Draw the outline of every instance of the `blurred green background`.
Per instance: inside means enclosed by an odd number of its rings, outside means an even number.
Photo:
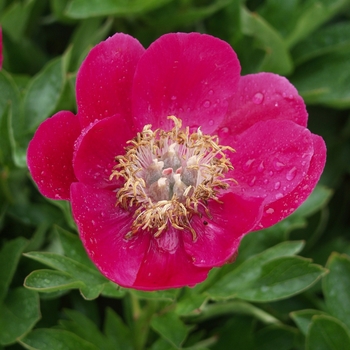
[[[0,76],[0,349],[80,350],[145,349],[233,349],[237,350],[350,349],[350,209],[350,0],[62,0],[0,0],[0,24],[3,30],[4,63]],[[324,136],[328,150],[327,165],[318,187],[308,201],[289,218],[269,229],[249,234],[243,241],[236,263],[211,271],[207,281],[196,287],[156,292],[141,292],[122,289],[102,277],[86,256],[78,238],[68,202],[48,200],[40,195],[30,178],[25,159],[27,145],[38,125],[57,111],[64,109],[76,111],[74,86],[76,73],[87,52],[97,43],[116,32],[130,33],[146,47],[164,33],[177,31],[209,33],[230,43],[239,56],[243,74],[266,71],[284,75],[295,85],[307,104],[311,132]]]

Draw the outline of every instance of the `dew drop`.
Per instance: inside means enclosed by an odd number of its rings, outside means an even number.
[[[175,96],[171,96],[171,100],[174,101],[178,98]]]
[[[277,159],[275,159],[274,158],[273,165],[275,169],[275,170],[279,171],[284,168],[285,164]]]
[[[41,175],[44,175],[45,173],[45,171],[43,171],[42,170]]]
[[[274,213],[274,209],[272,208],[270,208],[266,210],[266,213],[269,214],[273,214]]]
[[[254,176],[249,183],[250,186],[254,186],[254,185],[256,181],[256,176]]]
[[[264,98],[264,95],[261,93],[259,92],[255,94],[252,98],[252,102],[255,104],[257,104],[257,105],[262,103]]]
[[[280,106],[279,105],[277,101],[274,105],[276,107]]]
[[[204,100],[203,107],[205,108],[209,108],[211,104],[212,103],[208,100],[206,100],[205,102]]]
[[[269,173],[270,176],[273,176],[274,174],[273,170],[272,172],[271,170]]]
[[[219,137],[223,137],[227,136],[230,132],[230,129],[227,127],[221,127],[223,128],[219,129],[218,134]]]
[[[281,193],[277,193],[275,196],[276,200],[283,198],[283,194]]]
[[[255,159],[251,159],[249,160],[243,165],[243,169],[244,171],[248,171],[250,170],[253,163],[254,163]]]
[[[289,181],[291,181],[295,178],[296,174],[296,169],[297,171],[296,167],[293,167],[286,175],[286,179]]]
[[[92,225],[94,225],[95,227],[96,223],[94,220],[93,220],[91,221]]]
[[[277,190],[280,188],[281,184],[280,182],[276,182],[274,187],[276,191]]]
[[[269,181],[268,179],[264,179],[263,183],[266,185],[270,182]]]
[[[257,172],[261,172],[260,173],[264,171],[265,167],[264,166],[264,162],[262,161],[259,165],[257,169],[259,171]]]
[[[214,125],[214,121],[213,120],[209,120],[208,125],[209,123],[209,127],[210,126]]]
[[[211,95],[213,95],[214,91],[213,90],[209,90],[208,94]]]

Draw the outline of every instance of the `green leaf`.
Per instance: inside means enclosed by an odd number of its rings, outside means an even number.
[[[16,270],[19,261],[22,253],[24,249],[27,244],[27,240],[21,237],[20,237],[13,240],[6,242],[1,249],[0,254],[0,266],[3,268],[0,268],[0,304],[4,299],[6,295],[11,282]]]
[[[65,255],[67,257],[95,270],[96,269],[86,252],[78,235],[77,234],[73,234],[67,231],[60,227],[55,226],[55,232],[57,233]]]
[[[334,52],[345,50],[350,48],[350,39],[349,35],[350,31],[350,22],[341,22],[324,28],[317,31],[313,34],[303,41],[296,45],[292,52],[292,54],[296,64],[298,65],[307,61],[314,58],[327,54]]]
[[[113,18],[108,18],[102,26],[102,19],[98,18],[89,18],[82,21],[77,28],[72,37],[71,44],[73,45],[70,63],[69,66],[72,70],[72,71],[76,71],[80,66],[82,57],[86,55],[91,48],[105,38],[110,30],[113,23]]]
[[[326,272],[320,266],[312,264],[309,260],[298,257],[293,257],[287,256],[295,254],[302,247],[302,243],[298,242],[285,242],[267,250],[249,259],[243,263],[237,268],[223,277],[205,292],[212,298],[232,298],[236,297],[247,300],[254,301],[269,301],[281,299],[299,293],[317,281]]]
[[[121,287],[112,282],[110,282],[105,284],[104,283],[104,287],[101,293],[102,296],[112,298],[121,298],[126,294],[126,290],[125,289],[121,289]]]
[[[41,269],[42,270],[36,270],[30,273],[26,278],[24,282],[25,287],[39,292],[48,293],[73,289],[81,288],[85,286],[83,282],[78,280],[67,273],[61,271]]]
[[[133,350],[132,340],[132,335],[130,330],[125,324],[119,315],[109,308],[107,308],[106,313],[106,318],[104,326],[104,332],[109,340],[114,346],[114,350]]]
[[[113,0],[91,0],[87,1],[83,0],[72,0],[68,6],[66,13],[67,16],[73,18],[85,18],[102,16],[113,15],[120,16],[134,14],[140,14],[154,9],[162,6],[173,0],[121,0],[117,1]]]
[[[48,63],[41,72],[32,79],[25,94],[23,103],[24,105],[24,116],[26,119],[26,131],[34,131],[38,126],[43,121],[54,113],[57,104],[63,91],[65,80],[63,63],[63,59],[60,57]]]
[[[151,323],[151,327],[165,339],[173,345],[178,348],[180,347],[185,340],[188,334],[188,330],[184,323],[182,322],[176,314],[172,312],[170,312],[160,315],[156,315],[152,318]]]
[[[12,153],[11,143],[10,138],[10,123],[12,111],[12,107],[9,103],[6,108],[4,110],[2,115],[0,115],[0,164],[2,164],[7,167],[11,166],[13,162]]]
[[[194,313],[198,313],[200,307],[204,304],[207,299],[207,296],[200,294],[196,293],[196,291],[192,289],[188,288],[184,288],[183,293],[178,301],[177,301],[175,310],[176,314],[181,315],[188,315]]]
[[[266,71],[286,75],[292,71],[293,65],[289,52],[280,34],[261,17],[257,13],[252,13],[242,7],[242,32],[247,35],[252,36],[256,39],[256,45],[265,52],[265,56],[258,69],[260,71]]]
[[[23,335],[32,329],[32,328],[41,317],[40,312],[39,298],[37,293],[26,289],[22,287],[20,287],[10,292],[2,305],[0,305],[0,344],[4,345],[8,345],[16,342],[17,338]]]
[[[65,330],[53,329],[36,329],[24,337],[19,340],[19,343],[27,349],[32,350],[79,350],[99,350],[97,347],[83,339],[72,333]]]
[[[299,15],[293,27],[295,29],[290,34],[286,40],[286,44],[290,47],[294,45],[299,41],[303,39],[309,35],[313,31],[321,25],[330,19],[336,14],[349,4],[348,0],[309,0],[304,2],[302,7],[300,8]]]
[[[297,331],[291,327],[274,325],[272,326],[266,327],[257,332],[255,336],[255,349],[264,350],[278,349],[279,350],[286,350],[295,349],[294,345],[297,335]]]
[[[79,280],[83,281],[85,285],[90,286],[102,284],[107,282],[106,278],[103,277],[96,269],[82,264],[70,258],[55,253],[41,252],[31,252],[23,254],[27,257],[35,260],[50,267],[69,274]]]
[[[35,3],[35,0],[27,0],[23,2],[15,2],[10,6],[5,11],[0,18],[0,22],[2,27],[11,37],[15,41],[19,41],[23,37],[32,8]]]
[[[329,273],[323,278],[323,290],[326,304],[330,314],[340,319],[350,329],[350,279],[350,258],[346,255],[341,255],[337,253],[333,253],[329,259],[326,266],[329,270]]]
[[[330,316],[320,315],[322,316],[314,316],[307,335],[306,342],[306,350],[329,350],[350,349],[350,336],[349,332],[343,324],[338,320]]]
[[[320,315],[326,315],[326,313],[319,310],[316,310],[309,309],[305,310],[295,311],[291,313],[290,314],[290,315],[293,320],[297,325],[301,332],[306,336],[308,332],[309,327],[312,323],[312,319],[315,315],[319,316]]]
[[[59,324],[62,328],[75,334],[85,340],[96,346],[100,350],[115,350],[112,343],[103,335],[94,322],[80,312],[73,310],[66,309],[65,313],[70,320],[60,320]]]
[[[350,79],[350,50],[348,49],[340,52],[322,56],[322,57],[315,59],[299,67],[298,68],[290,79],[291,81],[296,87],[307,104],[321,104],[336,108],[346,108],[350,107],[350,87],[348,83]]]
[[[138,298],[143,299],[150,299],[165,300],[174,301],[179,291],[178,289],[173,289],[157,291],[152,291],[150,292],[146,291],[142,291],[130,289],[129,291]]]

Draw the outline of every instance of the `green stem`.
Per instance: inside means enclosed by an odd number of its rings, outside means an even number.
[[[244,301],[239,300],[223,303],[208,304],[204,306],[199,315],[190,317],[195,322],[203,322],[209,319],[224,315],[231,314],[241,314],[253,316],[265,324],[272,324],[281,323],[278,319],[268,313],[253,305]]]

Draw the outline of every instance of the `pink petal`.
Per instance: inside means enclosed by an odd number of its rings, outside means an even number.
[[[79,183],[74,183],[71,187],[71,196],[73,216],[78,226],[80,237],[89,256],[99,269],[107,278],[120,285],[126,287],[132,287],[144,258],[144,256],[149,246],[150,234],[142,232],[127,240],[126,241],[125,236],[129,231],[133,220],[132,216],[133,212],[126,211],[120,208],[115,206],[116,200],[115,192],[103,189],[98,189]]]
[[[116,186],[116,180],[109,180],[113,168],[116,164],[115,157],[125,153],[124,147],[126,146],[126,142],[134,137],[135,133],[131,129],[130,123],[118,116],[113,116],[96,122],[90,126],[84,129],[75,146],[75,151],[73,161],[75,174],[79,181],[92,186],[101,187]]]
[[[195,242],[189,233],[183,235],[185,249],[188,255],[192,257],[195,266],[206,267],[220,266],[230,259],[237,250],[240,242],[243,236],[254,228],[261,218],[263,206],[263,198],[246,198],[232,193],[228,193],[219,198],[222,204],[215,202],[210,202],[209,209],[213,218],[209,219],[205,217],[194,216],[191,221],[191,225],[197,234],[197,238]]]
[[[237,189],[249,196],[259,196],[265,198],[265,203],[271,203],[289,194],[301,181],[307,173],[314,150],[312,136],[309,130],[289,120],[267,120],[269,121],[259,122],[254,125],[237,137],[234,146],[236,153],[232,154],[231,159],[234,169],[231,176],[237,181],[238,185],[232,185],[233,190]]]
[[[34,180],[37,184],[40,192],[45,196],[52,199],[61,199],[70,200],[70,187],[71,183],[77,181],[74,172],[72,164],[73,152],[74,143],[79,135],[81,130],[78,118],[72,113],[68,111],[61,111],[45,121],[40,125],[29,145],[27,153],[27,161],[30,172]]]
[[[270,73],[258,73],[241,77],[239,84],[239,89],[230,103],[226,118],[221,127],[217,131],[223,143],[226,136],[232,134],[238,135],[253,125],[257,122],[272,119],[277,119],[290,120],[302,126],[306,126],[308,116],[304,102],[293,85],[285,77]]]
[[[144,48],[137,40],[126,34],[118,33],[97,45],[91,50],[79,70],[76,83],[76,90],[78,110],[78,115],[82,126],[85,127],[97,119],[102,119],[119,113],[126,116],[131,117],[131,87],[136,66],[139,59],[144,52]]]
[[[186,253],[184,249],[183,236],[184,232],[171,228],[162,233],[160,237],[151,239],[150,245],[143,261],[136,280],[133,286],[135,288],[145,290],[155,290],[187,286],[192,286],[204,280],[207,276],[209,269],[195,266],[192,259]]]
[[[202,131],[206,133],[215,130],[216,126],[222,121],[227,109],[227,99],[235,93],[239,79],[240,67],[236,54],[227,43],[211,36],[197,33],[175,33],[162,36],[151,45],[139,61],[135,75],[132,95],[133,101],[133,111],[134,123],[140,127],[151,122],[156,127],[169,128],[173,126],[171,122],[166,120],[167,116],[174,115],[183,120],[184,125],[192,127],[202,126]]]
[[[278,222],[286,217],[296,210],[307,198],[311,193],[315,187],[321,175],[325,165],[326,159],[326,147],[322,138],[316,135],[312,135],[314,149],[314,153],[307,174],[293,191],[286,196],[266,206],[264,210],[264,214],[260,224],[255,228],[258,229],[266,228]]]

